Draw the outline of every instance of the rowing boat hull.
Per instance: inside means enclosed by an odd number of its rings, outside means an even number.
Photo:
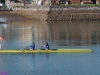
[[[81,52],[79,53],[88,52],[93,52],[95,50],[89,49],[54,49],[50,50],[0,50],[0,53],[73,53],[71,52],[75,53],[76,51],[76,53]]]

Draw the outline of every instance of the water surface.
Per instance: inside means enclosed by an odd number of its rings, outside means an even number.
[[[35,44],[37,49],[41,48],[42,45],[45,45],[45,42],[47,42],[50,44],[50,48],[71,48],[78,49],[76,48],[89,49],[95,49],[95,51],[91,53],[49,53],[25,54],[0,54],[0,72],[6,72],[10,75],[62,75],[99,75],[100,73],[100,62],[100,47],[100,29],[99,22],[97,21],[90,22],[86,21],[82,22],[56,22],[52,21],[48,22],[42,21],[37,21],[26,20],[22,21],[11,21],[7,24],[0,24],[0,35],[5,39],[1,41],[0,42],[2,46],[2,49],[23,49],[28,45],[30,45],[33,41]]]

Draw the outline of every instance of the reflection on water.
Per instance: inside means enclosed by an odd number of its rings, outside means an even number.
[[[95,22],[54,22],[34,21],[13,21],[6,24],[0,24],[0,35],[3,36],[5,40],[1,40],[0,43],[1,44],[3,49],[18,49],[25,48],[25,46],[31,44],[33,40],[34,41],[37,49],[43,44],[45,44],[46,41],[48,41],[50,45],[50,48],[66,48],[67,45],[67,48],[74,48],[78,47],[83,48],[91,48],[95,49],[95,51],[91,53],[48,53],[26,54],[20,53],[22,54],[0,54],[0,72],[6,72],[10,74],[8,75],[99,75],[100,73],[100,66],[98,66],[100,61],[100,39],[99,22],[93,21]]]
[[[100,32],[99,28],[100,30],[99,22],[94,21],[94,22],[65,22],[53,22],[37,21],[13,21],[9,22],[9,24],[0,24],[0,36],[1,34],[4,38],[5,39],[4,43],[5,41],[5,45],[8,40],[10,44],[15,44],[13,43],[22,44],[20,45],[24,46],[31,43],[33,41],[38,45],[40,45],[46,42],[47,41],[51,43],[51,44],[57,46],[55,45],[60,46],[58,45],[62,46],[66,46],[66,45],[68,46],[73,45],[77,46],[81,45],[98,44],[100,43],[100,33],[98,32]]]

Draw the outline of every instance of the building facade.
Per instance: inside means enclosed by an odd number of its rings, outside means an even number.
[[[33,4],[33,5],[43,5],[44,3],[49,3],[50,5],[52,4],[52,5],[59,5],[59,4],[99,4],[100,3],[100,0],[0,0],[1,3],[8,3],[8,4],[11,4],[11,3],[14,4],[14,3],[25,3],[25,4]],[[13,2],[13,3],[12,2]]]

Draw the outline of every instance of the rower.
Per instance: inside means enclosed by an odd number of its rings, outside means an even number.
[[[31,46],[30,44],[30,50],[35,50],[35,46],[34,41]]]
[[[46,44],[45,49],[48,50],[49,50],[49,45],[47,41]]]

